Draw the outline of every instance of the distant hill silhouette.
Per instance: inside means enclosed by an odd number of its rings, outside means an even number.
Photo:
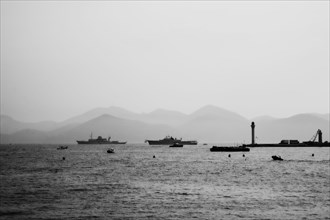
[[[199,118],[210,119],[210,120],[215,119],[219,120],[220,119],[226,121],[234,121],[238,120],[242,121],[246,121],[247,119],[240,115],[234,112],[226,110],[227,109],[220,108],[216,106],[210,105],[208,105],[201,108],[194,112],[190,115],[189,116],[190,119],[195,119]]]
[[[131,119],[136,120],[139,116],[139,114],[134,113],[122,108],[114,106],[110,106],[112,107],[104,108],[96,108],[80,115],[71,118],[64,121],[60,123],[62,126],[70,124],[77,124],[86,122],[102,115],[107,114],[112,115],[119,118],[127,119]]]
[[[35,143],[36,144],[49,143],[48,138],[48,136],[47,132],[40,131],[31,129],[23,129],[25,130],[21,130],[13,134],[1,134],[0,136],[1,144],[6,143],[18,143],[31,144]]]
[[[265,120],[263,121],[259,121],[256,125],[255,131],[258,138],[256,142],[263,142],[261,143],[270,142],[279,142],[283,139],[297,139],[301,141],[307,141],[316,133],[317,129],[321,129],[323,133],[323,140],[329,140],[329,120],[324,119],[321,117],[316,116],[312,114],[298,114],[300,115],[295,115],[289,118],[277,119],[270,121]]]
[[[184,122],[187,117],[188,116],[180,112],[161,109],[158,109],[149,113],[143,113],[139,114],[131,112],[119,107],[113,106],[106,108],[98,108],[94,109],[82,114],[71,118],[59,123],[61,127],[62,126],[75,123],[74,124],[87,122],[87,121],[102,115],[106,114],[114,116],[120,118],[125,119],[136,120],[149,123],[156,124],[161,124],[176,125]]]
[[[137,114],[118,107],[98,108],[61,122],[53,122],[25,123],[17,121],[7,116],[1,116],[1,143],[75,143],[76,140],[87,140],[92,132],[95,138],[100,135],[104,137],[111,136],[113,140],[119,140],[138,143],[142,143],[146,139],[160,139],[167,135],[171,135],[175,137],[187,139],[195,139],[201,142],[218,142],[247,143],[251,143],[251,131],[250,127],[251,121],[238,114],[215,106],[209,105],[201,108],[189,115],[178,112],[161,109],[156,110],[150,113]],[[256,125],[255,131],[258,143],[278,142],[283,139],[297,139],[301,141],[309,140],[316,133],[317,129],[321,129],[323,133],[323,140],[329,140],[329,114],[322,114],[312,113],[310,114],[300,114],[285,118],[274,118],[270,116],[263,116],[254,118]]]
[[[330,120],[330,114],[329,113],[327,114],[320,114],[314,113],[313,115],[320,117],[327,120]]]
[[[95,137],[100,136],[106,137],[111,136],[113,140],[118,140],[132,142],[142,142],[146,139],[151,136],[158,137],[162,137],[166,135],[171,133],[175,133],[175,129],[172,128],[166,125],[152,125],[138,121],[118,118],[110,115],[105,114],[77,126],[70,130],[58,135],[62,139],[67,141],[84,140],[88,139],[92,131]]]
[[[58,124],[56,122],[48,121],[39,122],[35,123],[31,123],[21,122],[14,119],[10,117],[5,115],[1,115],[0,118],[0,130],[2,134],[10,134],[26,129],[32,129],[42,131],[50,131],[56,128],[57,128]]]
[[[236,113],[214,106],[208,105],[196,111],[189,116],[189,120],[178,128],[186,136],[193,137],[204,142],[217,142],[220,140],[223,142],[244,142],[248,137],[249,130],[247,129],[249,122],[248,120]]]
[[[271,116],[263,115],[264,116],[259,116],[252,119],[250,120],[252,121],[257,122],[261,122],[268,121],[268,122],[278,119],[276,118]]]
[[[162,109],[158,109],[150,113],[144,114],[135,119],[140,120],[148,123],[157,124],[166,124],[172,126],[176,126],[181,124],[188,120],[188,116],[187,115],[180,112],[167,110]]]

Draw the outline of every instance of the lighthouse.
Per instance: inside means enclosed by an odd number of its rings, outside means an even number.
[[[253,121],[251,124],[252,137],[252,141],[251,145],[254,145],[255,143],[255,133],[254,135],[255,124]]]
[[[323,143],[322,138],[322,132],[319,128],[317,132],[318,134],[318,143],[322,144]]]

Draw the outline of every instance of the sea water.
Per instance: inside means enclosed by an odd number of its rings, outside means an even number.
[[[210,146],[185,146],[181,148],[170,148],[166,146],[150,146],[143,144],[130,144],[126,145],[69,145],[68,150],[57,150],[57,145],[0,145],[0,219],[156,219],[320,219],[330,219],[330,147],[302,148],[251,148],[251,152],[210,152]],[[280,155],[285,161],[273,161],[271,155]],[[106,151],[110,147],[115,149],[115,153],[109,155]]]

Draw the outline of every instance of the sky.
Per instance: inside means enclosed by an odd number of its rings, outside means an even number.
[[[137,113],[150,112],[159,108],[178,111],[189,114],[206,105],[210,104],[238,113],[247,118],[251,118],[262,115],[270,115],[274,117],[288,117],[295,114],[308,112],[319,113],[329,113],[329,1],[137,1],[1,1],[1,114],[10,116],[17,120],[28,122],[36,122],[46,120],[61,121],[98,107],[118,106]]]

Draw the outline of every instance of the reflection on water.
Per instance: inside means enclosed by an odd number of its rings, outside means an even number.
[[[224,152],[209,152],[210,146],[185,146],[181,148],[170,148],[166,146],[137,145],[114,145],[115,154],[106,154],[107,146],[84,146],[72,145],[66,150],[58,150],[56,145],[38,145],[0,146],[1,191],[0,217],[6,219],[37,218],[41,219],[92,218],[114,218],[189,219],[193,218],[202,219],[302,219],[325,219],[330,217],[330,175],[329,148],[252,148],[250,152],[231,152],[231,158]],[[272,161],[271,155],[281,155],[284,161]]]

